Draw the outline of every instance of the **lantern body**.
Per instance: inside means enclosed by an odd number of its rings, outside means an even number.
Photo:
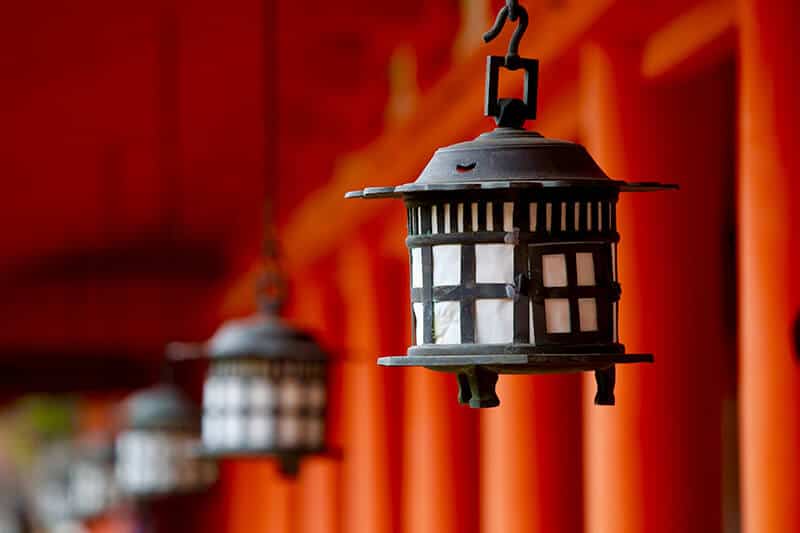
[[[124,403],[124,421],[116,439],[116,480],[121,491],[129,497],[136,499],[147,499],[203,491],[213,484],[217,477],[216,464],[199,454],[199,413],[192,403],[174,385],[162,384],[133,394]]]
[[[182,431],[151,429],[127,429],[118,435],[116,443],[117,458],[116,475],[120,490],[131,496],[153,497],[161,495],[197,492],[210,486],[216,479],[216,467],[214,463],[197,457],[196,453],[199,440],[196,434]]]
[[[454,356],[488,354],[617,354],[625,351],[617,341],[617,302],[620,294],[616,272],[616,190],[574,190],[557,188],[550,190],[523,190],[487,193],[432,194],[406,199],[409,223],[407,242],[410,254],[413,345],[407,352],[413,356]]]
[[[96,518],[107,512],[117,501],[117,489],[115,484],[111,448],[105,444],[64,442],[51,445],[45,452],[34,469],[32,482],[34,515],[36,520],[46,527],[51,527],[63,522]]]
[[[674,187],[651,182],[631,183],[610,179],[582,146],[521,129],[525,120],[535,116],[537,61],[518,57],[518,68],[525,68],[525,100],[497,99],[498,72],[507,59],[494,56],[487,58],[486,114],[496,116],[499,127],[473,140],[438,149],[416,181],[395,187],[371,187],[345,195],[349,198],[403,198],[407,209],[411,288],[412,345],[405,356],[380,357],[379,364],[394,366],[420,366],[458,374],[459,401],[474,407],[492,407],[500,404],[494,390],[498,374],[595,370],[598,384],[597,404],[614,404],[615,364],[653,361],[651,354],[627,354],[617,335],[618,309],[621,292],[617,277],[617,233],[616,204],[620,192],[657,190]]]
[[[252,358],[216,361],[211,365],[204,389],[203,438],[204,448],[210,451],[251,453],[264,451],[310,453],[321,451],[324,447],[326,389],[325,384],[325,365],[318,362],[271,359]]]

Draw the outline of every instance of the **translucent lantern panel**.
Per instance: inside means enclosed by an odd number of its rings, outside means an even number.
[[[272,448],[275,444],[276,423],[275,418],[271,413],[263,412],[249,414],[247,425],[247,443],[248,447],[257,449]]]
[[[306,446],[311,449],[321,449],[324,443],[324,421],[319,416],[311,415],[306,420]]]
[[[302,444],[302,427],[300,419],[297,413],[293,412],[288,412],[281,415],[278,424],[278,443],[281,448],[299,448]]]
[[[249,406],[254,409],[266,409],[275,405],[276,401],[276,395],[275,388],[270,381],[262,377],[255,377],[250,379],[248,394]]]
[[[501,283],[510,284],[514,282],[514,262],[513,258],[514,250],[514,246],[505,244],[475,244],[476,278],[476,283]]]
[[[303,399],[303,388],[298,379],[285,379],[280,385],[280,403],[283,408],[297,408],[301,406]]]
[[[510,202],[503,203],[503,231],[508,232],[513,231],[513,220],[514,204]]]
[[[577,273],[577,282],[579,286],[595,286],[595,275],[593,255],[592,253],[576,253]]]
[[[543,278],[543,283],[544,287],[567,287],[567,277],[566,260],[564,254],[549,254],[542,256]]]
[[[310,383],[307,387],[307,402],[309,407],[317,409],[323,409],[326,404],[326,389],[325,382],[321,381],[317,381]]]
[[[413,311],[415,323],[415,340],[417,345],[420,345],[424,343],[424,314],[423,312],[424,308],[422,303],[417,302],[412,304]]]
[[[433,263],[433,282],[434,286],[456,286],[460,284],[461,280],[461,245],[438,245],[432,247]]]
[[[238,376],[232,376],[225,378],[225,388],[224,405],[226,409],[235,410],[239,410],[243,407],[245,400],[245,384],[243,379]]]
[[[480,344],[504,344],[513,342],[513,301],[509,299],[478,299],[475,304],[475,318],[476,330],[475,334],[476,342]]]
[[[545,300],[545,307],[546,329],[547,333],[571,333],[570,318],[569,300],[565,298],[549,298]]]
[[[417,288],[421,288],[423,285],[423,275],[422,252],[421,248],[411,248],[411,264],[412,270],[411,275],[412,287]]]
[[[223,441],[225,446],[229,448],[236,449],[241,447],[245,444],[246,428],[246,421],[244,416],[236,412],[227,412],[224,417],[224,423],[221,425],[223,430]]]
[[[461,342],[460,305],[460,301],[448,301],[444,302],[436,302],[433,304],[434,316],[434,340],[436,344],[457,344]]]
[[[578,300],[579,308],[579,322],[581,331],[588,332],[598,331],[597,312],[596,302],[595,298],[581,298]]]
[[[203,401],[207,408],[222,408],[224,405],[224,397],[225,393],[224,389],[225,385],[225,379],[211,374],[206,380],[204,384]]]

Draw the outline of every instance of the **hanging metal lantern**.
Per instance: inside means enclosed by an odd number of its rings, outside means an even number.
[[[653,362],[651,354],[627,354],[618,337],[618,304],[621,293],[617,271],[618,230],[615,204],[620,192],[677,188],[659,183],[629,183],[608,178],[582,145],[548,138],[522,128],[526,120],[536,118],[538,60],[519,58],[517,48],[528,22],[526,9],[509,0],[484,38],[487,42],[498,35],[507,18],[519,21],[506,57],[487,57],[485,115],[495,117],[498,128],[469,141],[438,149],[415,182],[393,187],[373,187],[348,193],[347,198],[403,198],[409,215],[407,244],[410,253],[413,342],[406,356],[380,357],[379,364],[390,366],[419,366],[457,374],[460,402],[475,407],[493,407],[500,404],[494,388],[499,375],[594,370],[597,381],[596,404],[614,405],[615,364]],[[498,99],[499,69],[525,70],[524,99]]]
[[[284,299],[285,284],[278,268],[274,242],[268,240],[265,246],[266,273],[259,288],[259,313],[248,318],[226,322],[201,348],[176,343],[171,346],[172,359],[192,358],[199,353],[210,361],[203,392],[202,439],[204,453],[215,457],[270,456],[278,459],[284,472],[288,474],[296,473],[301,456],[325,452],[325,424],[327,397],[327,356],[311,335],[297,329],[278,316]]]
[[[49,445],[34,466],[31,483],[31,495],[34,520],[46,527],[53,527],[63,523],[92,520],[107,513],[117,503],[117,490],[114,482],[113,459],[113,446],[105,438],[96,437],[84,440],[59,442]]]
[[[162,384],[131,395],[123,404],[123,423],[116,439],[116,477],[119,488],[127,496],[140,499],[199,492],[206,489],[215,481],[217,476],[216,465],[208,459],[199,456],[198,451],[200,440],[200,418],[198,410],[175,385]]]

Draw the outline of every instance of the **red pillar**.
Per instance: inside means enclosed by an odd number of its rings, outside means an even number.
[[[639,49],[591,45],[583,51],[581,77],[582,117],[586,146],[609,175],[618,179],[678,182],[681,192],[624,193],[617,208],[621,239],[618,256],[622,293],[620,308],[620,338],[630,352],[654,352],[656,364],[618,366],[616,407],[591,406],[595,390],[593,377],[585,375],[585,436],[586,530],[595,533],[708,533],[721,531],[721,438],[724,361],[733,348],[724,324],[724,273],[732,268],[724,256],[724,200],[732,182],[724,180],[730,159],[725,133],[733,130],[729,118],[732,105],[724,72],[711,72],[691,82],[684,80],[667,87],[645,86],[640,77],[641,62]]]
[[[481,411],[481,511],[482,533],[579,533],[583,530],[581,462],[581,392],[579,375],[523,376],[501,375],[497,387],[502,406]]]
[[[399,502],[395,500],[399,481],[391,464],[400,461],[397,443],[399,418],[392,410],[393,403],[390,371],[376,365],[376,359],[382,348],[382,327],[392,327],[387,317],[399,303],[386,294],[389,280],[382,280],[375,251],[365,237],[351,244],[339,256],[338,274],[341,293],[347,304],[341,311],[345,314],[345,325],[342,338],[347,350],[342,372],[342,434],[343,452],[342,475],[342,531],[349,533],[396,533],[398,526]]]
[[[738,206],[739,240],[740,337],[739,342],[743,533],[774,533],[800,530],[800,376],[797,355],[791,339],[792,323],[800,309],[800,188],[800,157],[796,148],[797,125],[800,121],[800,94],[799,59],[791,44],[796,38],[800,17],[800,5],[791,0],[739,1],[740,40],[740,141]]]
[[[405,378],[403,498],[403,523],[405,533],[437,533],[444,532],[477,533],[479,529],[479,482],[477,413],[458,404],[456,378],[452,375],[417,368],[405,370]]]

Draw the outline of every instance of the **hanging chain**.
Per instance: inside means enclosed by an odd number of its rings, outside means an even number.
[[[284,304],[287,293],[287,281],[280,264],[280,245],[277,238],[275,224],[270,215],[269,203],[265,209],[265,219],[262,249],[262,263],[261,268],[262,272],[256,285],[258,306],[265,314],[278,314]]]
[[[502,30],[505,24],[507,19],[519,23],[511,37],[505,59],[505,67],[512,70],[518,69],[520,65],[518,52],[519,44],[527,28],[529,21],[527,10],[519,4],[519,0],[506,0],[506,5],[499,11],[494,24],[483,36],[484,41],[488,43],[496,38]]]

